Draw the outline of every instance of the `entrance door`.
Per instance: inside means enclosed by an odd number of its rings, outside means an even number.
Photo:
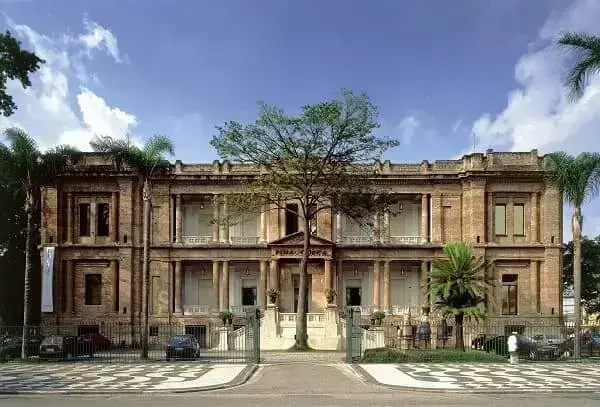
[[[298,312],[298,304],[299,294],[300,278],[299,274],[293,274],[293,312],[296,313]],[[312,293],[311,286],[311,275],[308,275],[307,283],[308,287],[308,294],[304,304],[306,312],[310,312],[309,303],[310,305],[311,291]]]
[[[403,279],[391,279],[391,304],[389,305],[403,307],[408,306],[410,302],[407,293],[407,284],[406,279],[402,278]]]
[[[346,290],[346,305],[349,306],[361,306],[361,299],[362,291],[360,287],[347,287]]]

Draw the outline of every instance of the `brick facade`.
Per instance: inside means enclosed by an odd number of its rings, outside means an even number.
[[[370,236],[358,236],[351,244],[347,241],[340,216],[323,211],[319,214],[314,238],[317,251],[309,267],[309,312],[322,312],[326,304],[324,293],[328,285],[338,292],[337,304],[343,306],[351,294],[362,296],[361,305],[394,313],[393,309],[405,306],[420,308],[428,306],[428,298],[423,289],[431,260],[442,257],[442,244],[452,241],[470,241],[478,253],[494,263],[493,272],[497,283],[490,306],[494,315],[502,316],[503,275],[516,276],[517,286],[516,312],[519,317],[558,316],[561,309],[562,198],[558,189],[544,182],[543,159],[535,151],[523,153],[489,152],[472,154],[459,159],[416,164],[374,163],[379,182],[389,191],[406,196],[416,215],[405,221],[413,225],[408,237],[392,229],[389,213],[378,217],[378,229]],[[253,235],[222,223],[206,224],[205,212],[217,219],[227,213],[227,195],[236,192],[239,178],[258,173],[256,168],[216,161],[211,164],[184,164],[177,160],[168,176],[155,180],[153,190],[150,262],[150,298],[151,322],[179,321],[194,324],[214,318],[220,309],[241,307],[244,296],[257,295],[256,304],[265,307],[267,288],[274,287],[281,291],[279,306],[283,312],[293,312],[297,262],[292,255],[277,254],[276,247],[298,248],[298,234],[286,237],[286,214],[275,207],[268,208],[255,219],[256,231]],[[130,171],[117,172],[107,157],[86,153],[75,159],[71,170],[58,178],[56,186],[42,189],[42,246],[56,246],[54,297],[55,312],[42,314],[46,323],[81,324],[91,321],[138,323],[141,311],[142,202],[140,180]],[[101,274],[101,305],[86,305],[85,274]],[[505,210],[505,233],[494,230],[495,211]],[[199,222],[189,222],[189,216],[198,216]],[[352,291],[352,284],[359,284],[360,290]],[[99,215],[108,206],[108,216]]]

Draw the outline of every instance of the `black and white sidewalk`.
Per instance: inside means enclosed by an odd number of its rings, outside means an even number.
[[[16,363],[0,364],[0,393],[27,393],[42,392],[71,393],[170,392],[202,390],[218,388],[243,382],[252,372],[252,366],[241,364],[208,365],[188,362],[172,362],[174,363],[122,364],[77,363],[49,363],[38,364],[32,363],[22,364]]]
[[[479,391],[515,392],[530,391],[600,391],[600,364],[550,363],[528,363],[515,365],[505,364],[359,364],[357,370],[361,373],[377,383],[401,389],[453,390],[460,391],[470,390]]]

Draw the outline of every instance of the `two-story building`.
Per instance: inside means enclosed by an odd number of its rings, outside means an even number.
[[[484,154],[474,153],[458,159],[412,164],[374,162],[376,182],[402,198],[395,209],[374,215],[374,227],[365,228],[337,213],[320,212],[313,230],[308,286],[308,312],[323,313],[326,287],[336,289],[338,307],[359,306],[365,315],[378,308],[393,316],[408,306],[414,316],[431,305],[425,288],[432,260],[443,256],[442,244],[455,241],[470,241],[478,254],[492,262],[495,284],[490,302],[492,315],[511,317],[559,316],[561,309],[562,198],[559,190],[544,180],[544,159],[536,151],[517,153],[488,151]],[[293,314],[296,308],[299,283],[298,268],[303,230],[296,215],[276,207],[268,207],[232,222],[219,221],[228,218],[228,195],[240,192],[241,181],[259,173],[253,166],[216,161],[211,164],[187,164],[177,161],[168,173],[154,180],[150,232],[150,323],[176,322],[198,326],[216,318],[221,309],[242,315],[248,307],[266,307],[266,291],[272,287],[280,291],[279,312]],[[142,201],[140,180],[133,171],[117,171],[108,157],[88,152],[75,157],[70,169],[42,191],[42,247],[54,247],[53,283],[45,288],[46,310],[42,316],[44,324],[78,325],[98,321],[138,324],[141,313],[142,281]]]

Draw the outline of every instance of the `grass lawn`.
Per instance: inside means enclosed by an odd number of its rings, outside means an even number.
[[[458,363],[466,362],[489,363],[507,363],[507,358],[503,356],[494,355],[481,351],[468,350],[463,352],[452,349],[420,350],[403,350],[384,348],[365,350],[365,354],[359,363]]]

